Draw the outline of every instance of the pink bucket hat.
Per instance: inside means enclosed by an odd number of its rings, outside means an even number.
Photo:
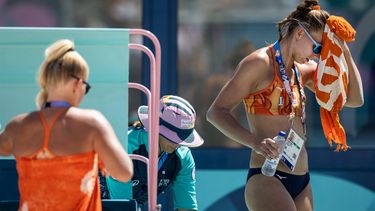
[[[203,144],[204,141],[194,128],[195,124],[196,114],[194,109],[189,102],[182,98],[177,96],[172,95],[163,96],[160,100],[160,106],[159,133],[166,138],[173,142],[183,146],[192,147],[197,147]],[[149,127],[148,114],[148,106],[140,106],[138,109],[138,115],[140,120],[144,126],[147,132]]]

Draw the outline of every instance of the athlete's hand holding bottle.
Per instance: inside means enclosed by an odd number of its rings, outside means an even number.
[[[272,148],[276,148],[276,154],[273,150],[272,153],[272,154],[276,156],[273,157],[269,157],[271,158],[266,157],[266,159],[261,169],[263,174],[267,176],[272,176],[275,174],[281,155],[282,149],[284,148],[285,140],[286,133],[284,131],[280,131],[276,137],[274,137],[271,143],[273,142]],[[269,141],[267,138],[266,142]]]
[[[255,146],[253,148],[254,151],[259,154],[264,156],[267,159],[273,159],[278,158],[278,157],[280,154],[281,147],[279,142],[278,144],[276,140],[274,139],[279,136],[277,136],[272,139],[270,138],[265,138]],[[279,132],[283,132],[285,135],[285,132],[281,131]]]

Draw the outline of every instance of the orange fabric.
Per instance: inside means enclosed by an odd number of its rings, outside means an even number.
[[[320,10],[321,9],[319,5],[315,5],[311,7],[313,8],[311,9],[316,10]]]
[[[250,94],[246,96],[243,100],[246,112],[251,114],[266,115],[290,115],[292,111],[291,101],[287,92],[284,87],[282,79],[279,77],[277,63],[276,65],[273,49],[271,46],[270,50],[272,54],[274,70],[274,78],[271,84],[265,88],[259,91]],[[294,93],[299,93],[297,84],[291,86]],[[301,95],[297,94],[297,101],[300,102],[300,96]],[[282,105],[278,105],[281,98],[282,100]]]
[[[348,90],[348,69],[343,52],[338,42],[337,38],[348,42],[354,40],[356,32],[348,22],[344,18],[335,16],[330,16],[327,20],[322,39],[322,43],[323,47],[320,56],[320,61],[314,76],[314,82],[316,98],[320,106],[320,113],[321,121],[324,133],[327,140],[331,146],[334,141],[337,145],[336,151],[347,150],[349,147],[346,142],[345,130],[340,123],[339,114],[345,104]]]
[[[41,120],[45,128],[44,147],[33,156],[25,157],[20,157],[16,156],[17,166],[17,170],[19,178],[18,182],[20,194],[20,205],[19,210],[41,211],[48,210],[58,211],[75,210],[83,211],[90,210],[101,210],[100,189],[98,175],[98,155],[94,152],[89,152],[65,156],[56,156],[51,153],[47,156],[43,156],[48,149],[49,135],[53,124],[63,112],[59,112],[56,116],[49,127],[40,112]]]
[[[339,16],[335,16],[331,15],[327,20],[327,24],[332,32],[338,36],[338,37],[344,41],[349,42],[351,42],[355,40],[356,31],[355,30],[351,25],[351,24],[347,22],[344,18]]]
[[[50,135],[51,130],[56,121],[66,110],[64,109],[57,113],[57,114],[52,120],[50,126],[47,123],[43,116],[42,112],[40,111],[39,110],[38,114],[41,120],[43,126],[45,130],[44,131],[43,148],[38,151],[29,157],[30,158],[35,158],[39,159],[50,158],[54,157],[54,154],[48,150],[48,143]]]

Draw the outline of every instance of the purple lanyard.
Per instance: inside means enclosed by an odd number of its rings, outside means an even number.
[[[288,77],[286,73],[285,66],[283,62],[279,43],[277,40],[274,44],[275,56],[277,62],[279,66],[279,71],[281,75],[281,78],[283,82],[285,88],[292,102],[292,108],[297,106],[297,100],[295,94],[292,90]],[[302,114],[301,119],[304,129],[304,134],[306,134],[306,128],[305,121],[306,117],[305,108],[306,96],[304,92],[301,79],[299,73],[296,69],[295,65],[293,65],[292,69],[295,74],[299,89],[299,93],[301,97],[302,110]]]
[[[71,107],[70,103],[69,103],[66,101],[49,101],[51,102],[46,102],[43,107],[45,108],[52,107],[56,107],[63,108],[61,107],[67,108]]]

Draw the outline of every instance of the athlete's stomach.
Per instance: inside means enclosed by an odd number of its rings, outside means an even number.
[[[256,115],[248,114],[247,117],[251,132],[259,137],[261,142],[265,138],[272,138],[277,135],[279,131],[283,131],[288,134],[292,126],[293,121],[293,128],[298,134],[303,135],[303,128],[300,117],[297,117],[292,119],[288,116],[280,116],[260,115]],[[305,146],[303,146],[300,153],[296,166],[293,172],[281,161],[280,162],[277,169],[278,170],[292,174],[301,175],[305,174],[308,170],[308,159],[306,150]],[[251,168],[261,168],[265,160],[265,157],[253,151],[251,154],[250,165]]]

